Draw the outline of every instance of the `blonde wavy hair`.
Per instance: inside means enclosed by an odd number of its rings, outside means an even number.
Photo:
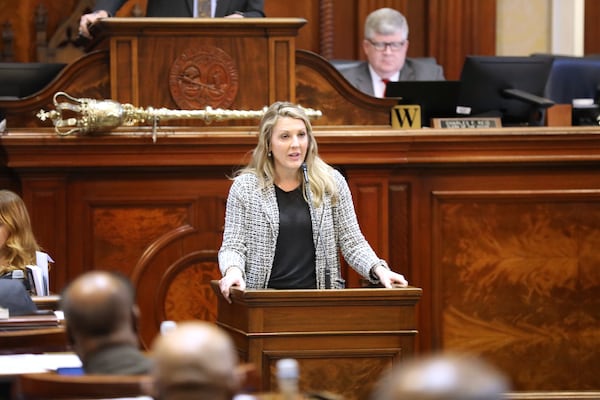
[[[0,190],[0,225],[5,227],[9,233],[3,247],[0,248],[0,259],[4,261],[0,268],[0,275],[15,270],[21,270],[25,271],[26,265],[32,265],[36,263],[36,257],[35,252],[40,250],[33,233],[28,212],[22,199],[14,192],[7,190]]]
[[[280,118],[287,117],[302,120],[305,125],[309,141],[305,159],[312,196],[313,205],[318,208],[323,201],[325,194],[331,195],[333,205],[337,201],[338,191],[331,172],[332,168],[319,157],[317,143],[314,136],[311,123],[305,111],[301,106],[288,102],[275,102],[268,108],[263,116],[259,126],[259,133],[257,145],[252,152],[252,158],[247,166],[238,171],[236,175],[244,173],[253,173],[257,176],[262,187],[274,184],[275,168],[273,157],[269,156],[273,129]],[[298,178],[302,185],[304,196],[308,203],[302,169],[298,169]]]

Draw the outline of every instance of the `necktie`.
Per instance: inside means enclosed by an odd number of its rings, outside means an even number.
[[[209,0],[194,0],[194,17],[206,18],[210,18],[211,16],[211,1]]]
[[[381,79],[384,85],[384,89],[382,95],[382,97],[385,97],[386,93],[387,85],[389,81],[390,83],[390,80],[385,78],[383,78]]]

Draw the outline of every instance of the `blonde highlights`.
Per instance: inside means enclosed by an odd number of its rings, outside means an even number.
[[[0,274],[16,270],[25,270],[26,265],[31,265],[36,263],[35,252],[40,249],[33,234],[29,214],[23,201],[18,195],[11,191],[7,190],[0,190],[0,225],[4,226],[8,232],[8,236],[4,245],[0,250],[0,259],[4,260],[0,268]]]
[[[275,177],[275,167],[273,158],[270,154],[270,148],[273,129],[280,118],[285,117],[302,120],[305,125],[309,141],[305,158],[311,190],[313,194],[312,198],[315,208],[320,206],[326,193],[332,195],[332,201],[337,200],[337,189],[331,173],[331,167],[324,162],[318,155],[318,147],[313,132],[311,123],[305,111],[301,106],[288,102],[275,102],[265,112],[259,126],[258,143],[252,153],[252,157],[248,166],[239,171],[238,175],[244,173],[253,173],[257,176],[262,187],[273,184]],[[298,174],[298,180],[302,182],[303,192],[306,198],[305,184],[300,168]]]

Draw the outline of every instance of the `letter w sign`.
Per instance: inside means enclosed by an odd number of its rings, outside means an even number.
[[[391,110],[391,120],[393,129],[421,129],[421,111],[419,105],[395,105]]]

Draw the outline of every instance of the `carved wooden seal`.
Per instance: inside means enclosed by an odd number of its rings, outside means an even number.
[[[171,67],[169,77],[169,86],[172,98],[180,109],[202,109],[208,106],[215,108],[227,108],[231,105],[237,94],[239,83],[239,74],[231,56],[221,49],[211,46],[202,46],[202,47],[186,49],[174,62]]]

